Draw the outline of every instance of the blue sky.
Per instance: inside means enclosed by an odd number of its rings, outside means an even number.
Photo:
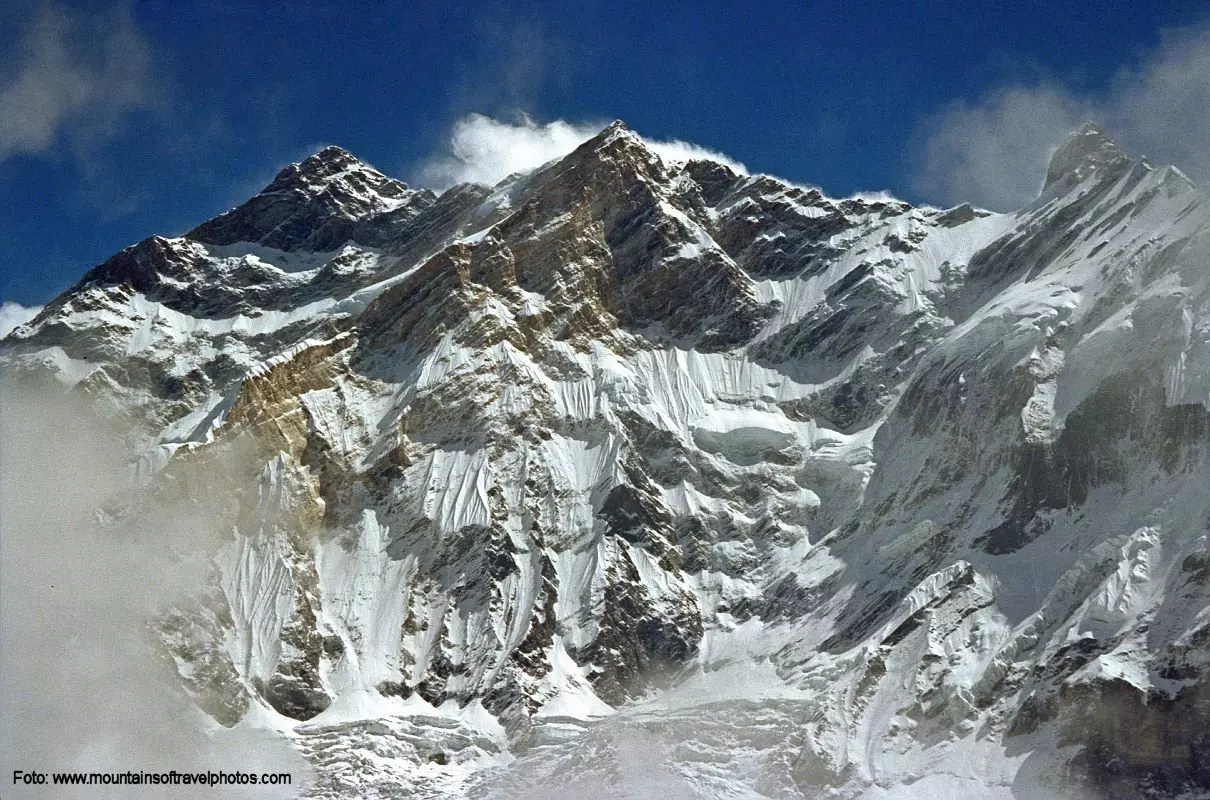
[[[48,3],[8,0],[0,11],[0,298],[27,305],[43,303],[113,252],[152,233],[177,234],[254,194],[285,164],[333,142],[408,182],[438,184],[481,173],[483,152],[509,160],[517,147],[544,152],[564,140],[547,124],[561,120],[572,138],[618,117],[650,139],[693,141],[745,164],[838,195],[882,188],[911,201],[948,205],[966,200],[1006,210],[1025,202],[1040,182],[1048,148],[1085,117],[1099,118],[1126,147],[1210,179],[1210,9],[1205,2],[1065,3],[937,2],[609,2],[494,3],[288,2],[281,0],[157,0]]]

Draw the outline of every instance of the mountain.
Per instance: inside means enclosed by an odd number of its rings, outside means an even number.
[[[1210,254],[1207,198],[1177,170],[1130,157],[1091,123],[1074,132],[1053,156],[1040,197],[1016,213],[922,207],[883,197],[834,198],[766,176],[740,175],[713,161],[666,162],[618,121],[562,159],[493,186],[461,184],[438,195],[391,179],[337,147],[285,168],[260,195],[177,238],[151,237],[101,263],[2,342],[6,380],[46,374],[127,422],[139,493],[181,492],[235,509],[207,590],[163,613],[155,627],[194,703],[219,724],[268,726],[290,740],[317,770],[311,797],[795,797],[1178,798],[1210,793]],[[235,463],[214,495],[191,474],[214,463]]]

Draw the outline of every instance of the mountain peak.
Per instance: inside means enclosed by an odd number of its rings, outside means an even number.
[[[626,125],[622,120],[615,120],[605,127],[597,134],[580,145],[574,152],[581,158],[594,154],[598,156],[606,153],[623,152],[628,152],[636,156],[650,153],[643,139]]]
[[[1078,128],[1069,134],[1052,156],[1048,167],[1044,189],[1064,180],[1074,184],[1081,181],[1100,168],[1114,166],[1129,161],[1129,157],[1106,134],[1101,126],[1091,121],[1086,121]]]
[[[329,145],[314,153],[299,163],[299,172],[305,174],[329,174],[334,171],[343,170],[359,166],[369,169],[373,169],[348,151],[336,145]]]
[[[331,249],[349,240],[355,220],[397,207],[411,194],[407,185],[384,174],[340,147],[327,146],[300,162],[285,166],[265,189],[240,206],[222,214],[189,232],[189,238],[211,244],[226,245],[241,241],[254,242],[285,251],[302,246],[318,250]]]
[[[327,145],[308,158],[315,159],[348,158],[356,160],[354,156],[348,151],[343,148],[336,145]]]
[[[281,170],[264,192],[284,191],[293,189],[312,190],[323,190],[333,179],[352,172],[360,173],[373,183],[378,184],[387,182],[398,183],[341,147],[330,144],[298,163],[290,164]]]
[[[128,427],[130,481],[120,474],[98,531],[70,526],[81,542],[123,540],[113,570],[154,549],[179,516],[206,577],[151,624],[131,616],[132,630],[160,638],[160,657],[207,728],[270,719],[306,759],[325,798],[415,794],[537,796],[552,777],[589,791],[615,760],[608,736],[649,737],[668,775],[715,796],[744,794],[750,786],[853,798],[873,776],[900,796],[992,796],[1009,781],[1032,797],[1183,797],[1210,787],[1201,741],[1210,724],[1210,549],[1206,544],[1210,474],[1210,348],[1206,348],[1209,203],[1165,173],[1128,158],[1092,123],[1075,131],[1055,154],[1044,200],[1016,214],[914,208],[876,194],[838,199],[692,157],[704,151],[644,138],[615,121],[570,154],[506,184],[408,192],[340,148],[326,148],[283,171],[279,184],[182,238],[153,237],[114,256],[0,345],[0,397],[48,425],[17,440],[31,454],[66,458],[46,496],[67,495],[97,462],[64,446],[60,422],[24,384],[48,378]],[[677,711],[639,728],[636,714],[655,703]],[[399,716],[400,707],[467,711]],[[1022,741],[1039,745],[1021,767]]]

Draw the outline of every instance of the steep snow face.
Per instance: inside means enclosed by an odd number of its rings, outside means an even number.
[[[1171,797],[1210,789],[1207,758],[1210,571],[1207,549],[1210,341],[1206,199],[1177,171],[1130,160],[1096,127],[1083,127],[1055,154],[1041,198],[1016,214],[918,208],[886,197],[836,199],[707,161],[664,162],[618,122],[563,159],[500,184],[415,192],[333,147],[287,169],[254,199],[177,239],[154,237],[112,257],[4,341],[4,369],[12,380],[45,370],[138,421],[133,462],[143,492],[168,491],[189,459],[252,442],[237,528],[215,557],[215,587],[161,624],[190,696],[220,723],[268,724],[290,738],[318,767],[317,798],[411,791],[421,796],[538,797],[556,781],[602,795],[713,797]]]

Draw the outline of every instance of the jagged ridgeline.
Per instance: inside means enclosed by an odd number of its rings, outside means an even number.
[[[192,465],[253,441],[231,476],[240,513],[216,558],[213,588],[157,623],[194,702],[221,724],[278,728],[317,765],[315,796],[542,794],[554,782],[606,797],[626,789],[628,759],[640,752],[671,796],[838,796],[1070,798],[1191,797],[1210,790],[1210,509],[1207,408],[1210,391],[1210,254],[1206,198],[1179,171],[1128,157],[1092,124],[1073,133],[1054,156],[1040,198],[1016,213],[920,207],[879,196],[842,199],[708,161],[665,162],[618,122],[562,159],[496,184],[413,190],[333,146],[283,170],[260,195],[177,238],[151,237],[99,265],[2,343],[8,378],[44,372],[132,421],[143,492],[163,491]]]

